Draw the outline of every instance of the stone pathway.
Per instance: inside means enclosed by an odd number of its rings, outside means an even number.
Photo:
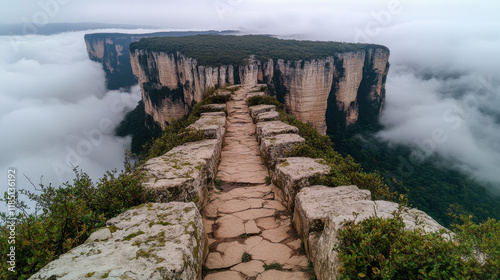
[[[203,211],[204,225],[209,237],[209,253],[205,266],[209,270],[204,280],[236,280],[240,279],[273,280],[297,280],[310,279],[307,271],[308,261],[301,247],[301,242],[291,224],[291,217],[282,204],[275,197],[270,187],[265,184],[268,173],[259,156],[259,148],[255,135],[255,127],[249,115],[246,103],[246,96],[252,88],[241,88],[228,104],[227,131],[218,172],[217,178],[225,182],[220,190],[215,190],[210,194],[208,203]],[[265,265],[280,268],[280,270],[272,269],[265,270]]]

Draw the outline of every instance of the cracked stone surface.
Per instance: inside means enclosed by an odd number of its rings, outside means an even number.
[[[220,190],[213,189],[208,196],[208,202],[202,212],[209,239],[209,253],[205,265],[209,270],[204,279],[297,279],[304,280],[310,278],[306,271],[308,262],[306,256],[300,250],[301,241],[290,223],[290,214],[272,191],[276,187],[265,184],[266,178],[269,174],[260,157],[259,148],[255,134],[256,127],[249,115],[249,110],[246,104],[246,98],[249,88],[241,88],[227,105],[228,112],[225,138],[217,178],[224,182]],[[270,264],[276,262],[286,267],[283,271],[265,271],[263,264]],[[242,262],[242,257],[245,252],[253,256],[250,262]],[[263,108],[267,110],[275,108]]]
[[[263,268],[264,264],[262,261],[252,260],[252,261],[245,263],[241,263],[231,268],[231,270],[238,271],[250,277],[253,277],[265,271],[264,266]]]
[[[202,218],[194,202],[171,202],[169,203],[153,203],[140,205],[124,212],[106,222],[106,226],[93,233],[85,243],[60,256],[35,274],[29,279],[60,279],[64,280],[83,279],[151,279],[155,280],[166,279],[202,279],[200,268],[203,264],[204,256],[208,251],[207,240],[203,229]]]

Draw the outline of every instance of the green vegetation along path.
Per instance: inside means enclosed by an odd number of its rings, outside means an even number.
[[[204,280],[236,280],[240,279],[273,280],[288,279],[297,280],[310,279],[307,271],[308,261],[301,248],[301,242],[291,224],[290,214],[275,197],[271,187],[265,184],[268,172],[259,155],[259,148],[255,135],[255,126],[250,118],[246,102],[248,93],[259,87],[241,87],[227,106],[228,110],[227,129],[217,179],[225,181],[220,190],[214,190],[210,195],[209,201],[203,212],[204,222],[209,238],[209,253],[205,266],[208,271]]]

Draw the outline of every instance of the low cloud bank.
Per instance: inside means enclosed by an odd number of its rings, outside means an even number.
[[[74,178],[73,165],[86,172],[94,179],[101,177],[106,170],[122,169],[124,150],[130,146],[130,139],[114,137],[114,130],[126,113],[134,108],[140,99],[140,88],[136,86],[127,91],[106,91],[105,78],[101,65],[88,59],[83,38],[85,32],[74,32],[50,36],[30,36],[29,39],[18,37],[16,49],[12,46],[12,37],[2,37],[0,44],[0,94],[2,101],[0,105],[0,131],[2,131],[0,169],[17,168],[19,174],[25,174],[37,185],[43,175],[43,184],[59,185]],[[18,177],[18,188],[33,189],[23,175]]]

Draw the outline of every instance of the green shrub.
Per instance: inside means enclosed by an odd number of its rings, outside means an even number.
[[[16,274],[6,270],[6,262],[7,246],[3,246],[0,258],[2,268],[0,274],[0,279],[26,279],[58,256],[83,243],[93,231],[103,226],[107,220],[130,208],[152,200],[152,196],[144,190],[140,183],[141,175],[134,170],[129,169],[119,174],[115,172],[107,172],[99,182],[94,183],[86,173],[79,172],[75,169],[76,176],[72,183],[66,183],[58,187],[40,185],[39,192],[32,192],[20,189],[20,192],[36,203],[36,212],[29,212],[25,203],[20,200],[17,205],[19,210],[16,228],[17,232],[15,245],[16,249]],[[8,230],[3,226],[0,232],[0,243],[7,244]],[[1,215],[2,223],[7,223],[7,216],[3,212]]]
[[[272,183],[272,178],[270,176],[266,176],[265,179],[266,186],[267,185],[271,185]]]
[[[214,185],[217,190],[221,190],[222,187],[225,182],[224,181],[219,179],[215,179],[214,181]]]
[[[323,59],[330,56],[335,57],[338,53],[380,49],[388,52],[387,48],[379,45],[350,43],[310,41],[288,40],[279,39],[264,35],[250,35],[240,36],[226,35],[222,36],[214,35],[196,35],[194,36],[168,37],[144,38],[137,42],[130,44],[130,52],[133,53],[138,49],[168,53],[175,53],[179,51],[187,57],[193,58],[197,60],[198,64],[206,67],[213,66],[230,65],[244,65],[245,61],[253,54],[258,61],[282,59],[290,61],[297,67],[303,67],[305,61],[313,59]]]
[[[272,263],[268,265],[264,264],[263,266],[266,271],[269,270],[281,270],[283,269],[283,265],[278,263]]]
[[[247,263],[245,262],[250,262],[252,259],[252,255],[246,252],[244,252],[242,256],[242,262]]]
[[[339,245],[335,248],[339,253],[339,257],[342,263],[341,272],[341,279],[498,279],[500,270],[499,262],[500,256],[500,242],[498,238],[500,231],[500,223],[492,220],[479,225],[475,224],[468,218],[462,218],[463,224],[454,227],[452,241],[450,241],[450,234],[439,232],[427,234],[421,229],[411,230],[406,230],[401,214],[397,212],[393,218],[387,219],[372,217],[364,220],[357,224],[353,221],[346,222],[345,227],[338,232]]]

